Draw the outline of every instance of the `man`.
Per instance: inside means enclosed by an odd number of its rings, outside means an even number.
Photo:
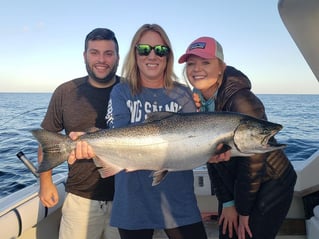
[[[59,86],[53,94],[45,117],[41,125],[44,129],[55,132],[59,132],[64,130],[67,135],[72,131],[88,131],[94,128],[106,128],[105,116],[110,93],[114,85],[119,82],[119,78],[116,74],[119,61],[119,49],[117,40],[114,33],[111,30],[103,28],[97,28],[92,31],[86,36],[84,52],[83,54],[88,76],[82,77],[67,82]],[[87,238],[92,239],[109,238],[118,238],[118,233],[117,229],[109,226],[109,221],[114,191],[114,177],[102,179],[92,159],[88,160],[79,160],[69,166],[69,171],[66,186],[67,195],[62,210],[62,216],[59,237],[61,239],[68,239],[72,238],[83,239]],[[48,171],[40,174],[40,189],[39,196],[43,205],[47,207],[52,207],[57,204],[59,199],[56,187],[52,182],[52,171]],[[42,162],[42,150],[39,146],[38,155],[39,162]]]

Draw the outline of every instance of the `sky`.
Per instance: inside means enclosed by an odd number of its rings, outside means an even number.
[[[282,22],[278,12],[277,0],[267,0],[263,1],[249,0],[240,1],[228,0],[205,0],[197,1],[175,0],[168,1],[124,0],[67,0],[44,1],[32,0],[18,0],[1,2],[0,17],[0,92],[53,92],[58,85],[66,81],[86,75],[83,54],[85,36],[93,29],[99,27],[111,28],[116,34],[120,47],[120,62],[118,74],[120,74],[123,61],[128,50],[132,37],[140,26],[146,23],[156,23],[162,26],[168,34],[173,47],[175,63],[175,73],[183,80],[182,72],[183,66],[177,63],[178,58],[183,54],[190,43],[197,38],[203,36],[213,37],[220,42],[224,50],[224,57],[226,64],[233,66],[242,71],[251,79],[253,92],[257,94],[319,94],[319,84]]]

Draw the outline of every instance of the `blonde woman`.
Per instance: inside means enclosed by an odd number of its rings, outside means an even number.
[[[219,201],[220,227],[220,233],[219,238],[237,238],[237,233],[239,239],[247,238],[270,239],[275,237],[290,207],[296,180],[296,174],[290,162],[281,149],[269,153],[259,154],[249,157],[234,157],[227,161],[215,164],[207,163],[208,169],[214,191]],[[234,68],[225,64],[222,46],[212,37],[200,37],[191,43],[184,54],[179,59],[179,63],[186,62],[185,71],[188,81],[194,88],[194,98],[200,111],[225,111],[238,112],[262,119],[267,120],[263,104],[251,90],[251,84],[246,75]]]

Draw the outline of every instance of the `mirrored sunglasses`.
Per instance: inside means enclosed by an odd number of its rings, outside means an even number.
[[[148,56],[153,49],[155,53],[155,54],[160,57],[167,56],[169,53],[169,47],[163,45],[159,45],[151,46],[147,44],[138,44],[136,45],[137,53],[141,56]]]

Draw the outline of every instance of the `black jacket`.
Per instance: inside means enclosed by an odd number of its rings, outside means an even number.
[[[291,188],[295,184],[296,178],[296,174],[290,162],[282,150],[277,150],[269,153],[259,154],[249,157],[232,157],[230,161],[214,164],[209,164],[208,168],[212,177],[213,187],[218,198],[221,203],[234,200],[236,208],[239,214],[244,215],[249,215],[254,206],[259,203],[274,203],[273,197],[280,196],[281,192],[275,195],[271,193],[262,196],[263,202],[257,202],[261,200],[258,196],[264,183],[273,180],[277,180]],[[262,119],[267,120],[264,106],[260,99],[251,91],[251,84],[247,76],[233,67],[227,66],[223,76],[223,80],[215,100],[215,111],[223,111],[238,112]],[[276,184],[272,184],[273,191],[275,191]]]

